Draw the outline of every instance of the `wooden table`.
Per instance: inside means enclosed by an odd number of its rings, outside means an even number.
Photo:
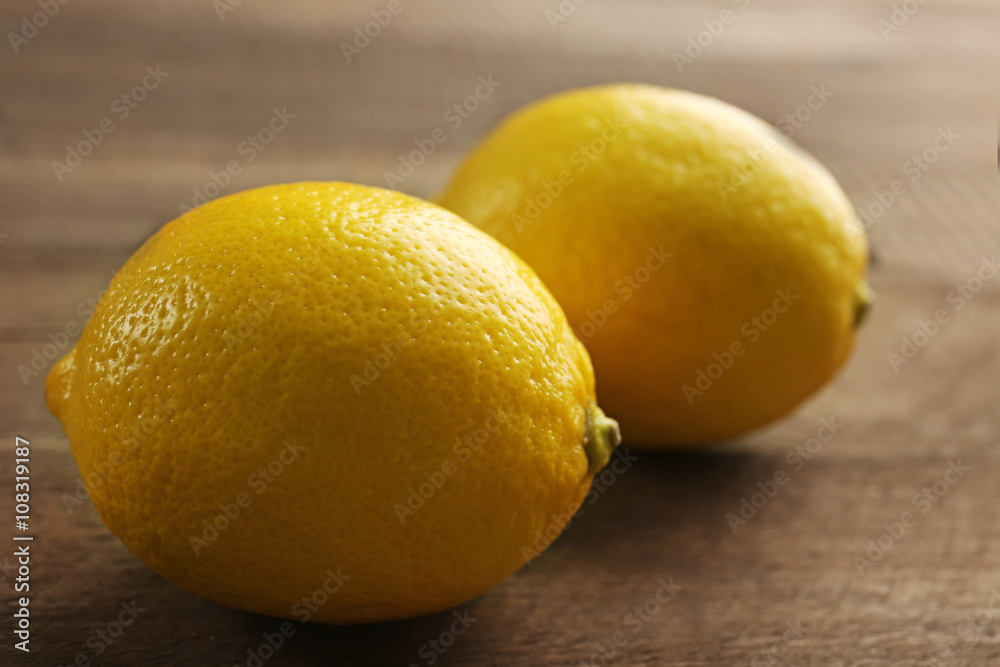
[[[993,147],[996,138],[1000,16],[992,0],[901,2],[844,1],[625,2],[402,0],[401,11],[368,42],[345,48],[388,2],[278,2],[68,2],[34,31],[23,22],[43,23],[35,2],[5,2],[0,10],[2,32],[30,36],[0,48],[0,435],[4,441],[0,503],[4,531],[14,537],[13,466],[15,435],[31,442],[31,654],[12,648],[13,570],[0,571],[5,618],[0,663],[11,664],[244,665],[280,622],[222,607],[172,586],[141,564],[105,529],[90,502],[71,503],[79,476],[61,428],[43,405],[44,356],[72,339],[110,275],[142,240],[207,190],[210,196],[279,181],[333,179],[385,185],[385,173],[436,127],[447,127],[448,138],[399,188],[425,197],[439,188],[464,151],[508,111],[555,90],[607,81],[636,80],[686,88],[722,97],[775,123],[798,113],[793,137],[829,165],[858,207],[870,215],[875,261],[870,278],[880,298],[849,365],[834,383],[783,422],[736,443],[685,454],[644,454],[609,486],[541,559],[466,607],[475,622],[441,655],[429,641],[448,643],[452,612],[397,623],[349,628],[302,625],[265,664],[488,665],[605,664],[640,665],[1000,665],[1000,417],[997,382],[1000,372],[1000,277],[968,282],[1000,248],[1000,196]],[[473,92],[481,75],[501,83],[457,128],[443,121],[444,112]],[[295,117],[250,159],[243,143],[267,124],[275,109]],[[101,639],[132,600],[143,611],[110,644]],[[726,516],[740,512],[742,498],[763,505],[734,533]],[[781,470],[790,477],[771,497],[753,496]],[[894,369],[888,353],[903,353],[904,339],[924,344]],[[917,333],[940,309],[949,319],[930,336]],[[838,425],[828,442],[811,441],[825,419]],[[94,144],[72,169],[66,146]],[[654,602],[663,582],[679,587],[667,603]],[[38,352],[39,376],[21,376]],[[956,284],[982,288],[957,299]],[[0,566],[13,566],[12,549],[3,549]]]

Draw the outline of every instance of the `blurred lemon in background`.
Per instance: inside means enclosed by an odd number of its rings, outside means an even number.
[[[556,302],[529,268],[492,238],[437,206],[387,190],[337,183],[302,183],[261,188],[216,200],[169,223],[143,245],[113,279],[74,349],[54,368],[47,382],[48,405],[64,426],[91,498],[107,527],[146,564],[179,586],[233,607],[281,617],[340,623],[379,621],[443,610],[487,591],[546,546],[574,513],[617,441],[617,426],[596,408],[591,363]]]
[[[826,169],[764,121],[719,100],[678,90],[623,84],[570,91],[544,99],[510,115],[470,153],[437,201],[500,240],[530,264],[561,303],[573,327],[592,355],[602,405],[619,421],[626,441],[652,445],[683,446],[737,436],[786,414],[830,379],[850,355],[857,325],[873,297],[864,280],[868,244],[848,199]]]

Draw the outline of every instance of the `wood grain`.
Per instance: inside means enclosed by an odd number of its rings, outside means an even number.
[[[834,93],[793,136],[829,166],[860,210],[872,212],[895,180],[906,190],[872,219],[873,284],[880,297],[851,362],[836,381],[785,421],[742,440],[696,453],[631,453],[638,459],[604,489],[545,555],[486,595],[456,610],[477,619],[433,664],[489,665],[603,664],[602,647],[620,665],[868,665],[1000,665],[1000,620],[989,606],[1000,581],[998,378],[1000,374],[1000,279],[989,280],[959,309],[947,296],[1000,249],[1000,190],[993,152],[997,129],[996,63],[1000,57],[1000,16],[991,0],[929,2],[884,38],[877,22],[891,19],[892,2],[755,0],[682,72],[671,57],[731,3],[585,2],[553,29],[545,15],[560,3],[537,0],[412,2],[348,64],[340,46],[386,2],[243,2],[220,20],[210,2],[68,3],[17,52],[0,47],[0,438],[29,437],[33,448],[32,654],[14,651],[7,617],[0,655],[2,664],[70,665],[79,654],[97,665],[242,665],[281,622],[227,609],[174,587],[143,566],[104,528],[89,500],[74,501],[79,475],[60,427],[43,406],[44,357],[37,377],[18,372],[86,318],[87,307],[127,256],[233,159],[241,170],[221,192],[298,179],[340,179],[380,185],[415,141],[443,124],[442,114],[489,74],[502,84],[400,188],[425,197],[438,189],[463,153],[508,111],[555,90],[608,81],[638,80],[712,93],[776,123],[803,104],[815,85]],[[426,665],[454,617],[448,612],[403,622],[344,629],[299,623],[267,664]],[[51,165],[106,116],[116,128],[61,182]],[[887,357],[941,308],[950,318],[911,361],[893,369]],[[241,142],[264,126],[276,106],[296,116],[252,162],[239,152]],[[110,105],[157,65],[170,74],[126,118],[116,116]],[[144,610],[99,656],[87,640],[132,600]],[[789,479],[735,534],[727,518],[781,470]],[[860,569],[856,560],[906,511],[916,519],[878,560]],[[960,136],[917,179],[906,165],[948,127]],[[0,33],[18,31],[39,6],[18,0],[0,6]],[[945,476],[950,463],[970,468],[926,509],[913,498]],[[4,446],[0,518],[13,521],[12,450]],[[812,442],[824,419],[838,430],[807,462],[794,453]],[[0,571],[4,609],[14,608],[10,572]],[[653,603],[662,580],[681,587],[667,603]]]

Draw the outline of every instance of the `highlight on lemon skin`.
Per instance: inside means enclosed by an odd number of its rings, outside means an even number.
[[[344,183],[294,183],[245,191],[213,201],[164,226],[129,259],[111,282],[73,350],[52,369],[46,384],[47,402],[66,432],[88,492],[105,525],[143,562],[175,584],[228,606],[278,617],[344,624],[406,618],[456,606],[489,590],[524,563],[521,548],[549,526],[551,515],[579,508],[593,477],[618,442],[617,425],[597,409],[591,361],[555,300],[531,269],[494,239],[438,206],[396,192]],[[303,605],[319,590],[326,600],[303,618]]]
[[[837,181],[820,163],[767,123],[725,102],[685,91],[640,84],[612,84],[558,93],[517,110],[496,126],[465,158],[435,201],[497,238],[529,264],[557,298],[593,360],[602,407],[619,421],[626,443],[651,447],[688,447],[739,436],[786,415],[833,378],[851,354],[857,329],[874,299],[865,277],[869,252],[864,230]],[[780,290],[798,297],[773,323],[758,327],[752,321],[767,312]],[[716,373],[717,356],[735,358],[723,373]]]

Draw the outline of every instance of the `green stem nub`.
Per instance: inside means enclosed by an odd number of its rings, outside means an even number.
[[[856,285],[855,292],[855,315],[853,324],[854,328],[858,328],[871,308],[875,300],[875,295],[866,281],[863,280]]]
[[[607,464],[614,450],[621,443],[621,436],[618,422],[606,416],[596,403],[591,402],[587,408],[583,444],[589,463],[588,475],[593,476]]]

